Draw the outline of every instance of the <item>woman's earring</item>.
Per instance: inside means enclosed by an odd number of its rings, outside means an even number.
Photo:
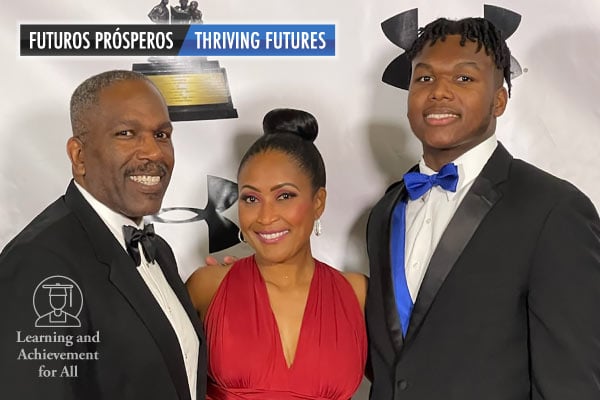
[[[314,232],[316,236],[320,236],[322,233],[322,227],[321,223],[320,218],[317,218],[314,223]]]
[[[238,232],[238,239],[240,243],[246,243],[243,237],[243,235],[241,231],[241,228]]]

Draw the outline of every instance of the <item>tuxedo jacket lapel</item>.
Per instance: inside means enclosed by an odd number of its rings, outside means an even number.
[[[409,328],[405,340],[410,340],[418,331],[440,288],[480,224],[490,210],[501,197],[501,193],[497,188],[498,184],[507,179],[509,169],[512,158],[499,142],[498,146],[480,174],[476,179],[457,210],[443,234],[433,254],[419,291],[412,313]]]
[[[135,311],[155,341],[162,354],[180,399],[190,400],[189,385],[180,346],[175,332],[166,316],[141,277],[137,271],[133,261],[120,245],[106,226],[93,209],[85,200],[71,181],[65,197],[67,204],[78,218],[88,235],[98,261],[109,266],[109,280],[119,291]]]
[[[368,248],[377,254],[370,254],[370,258],[373,259],[378,267],[379,274],[381,293],[384,309],[384,317],[393,347],[396,353],[400,352],[404,344],[404,338],[401,323],[396,306],[393,283],[391,256],[391,239],[392,217],[396,204],[407,196],[404,182],[400,181],[389,188],[380,203],[384,206],[374,208],[370,217],[368,237],[369,243]],[[418,170],[418,165],[412,167],[410,172]],[[382,246],[381,243],[388,243],[388,246]]]
[[[402,200],[406,193],[404,182],[401,182],[395,190],[389,194],[391,198],[384,211],[385,220],[380,223],[378,221],[375,226],[379,226],[386,230],[384,235],[387,239],[387,243],[385,256],[381,261],[381,273],[383,296],[385,311],[385,317],[392,342],[395,348],[396,352],[400,351],[404,343],[402,324],[399,317],[397,306],[396,306],[392,273],[391,252],[391,239],[392,217],[393,211],[397,203]]]
[[[127,300],[143,322],[154,339],[162,354],[180,399],[190,399],[189,384],[179,341],[168,319],[137,271],[132,259],[125,252],[121,260],[114,260],[110,265],[110,280]]]

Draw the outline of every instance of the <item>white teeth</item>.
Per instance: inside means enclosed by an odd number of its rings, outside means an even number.
[[[158,184],[160,181],[160,176],[141,176],[133,175],[129,177],[129,178],[135,182],[150,186]]]
[[[283,236],[289,232],[288,230],[285,230],[280,232],[267,234],[263,233],[258,234],[263,238],[267,240],[273,240]]]
[[[458,115],[445,113],[446,114],[428,114],[426,117],[426,118],[435,119],[456,118],[458,118]]]

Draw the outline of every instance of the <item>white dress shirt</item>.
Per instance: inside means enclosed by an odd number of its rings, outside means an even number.
[[[139,243],[139,250],[141,258],[141,263],[137,270],[160,306],[175,332],[179,342],[185,365],[192,400],[196,400],[197,370],[199,347],[199,341],[195,330],[185,310],[171,287],[167,281],[157,261],[150,263],[146,259]],[[123,215],[115,212],[97,200],[79,184],[74,184],[113,234],[126,252],[127,247],[122,229],[123,225],[130,225],[143,230],[144,223],[137,225],[131,220]]]
[[[462,155],[452,162],[457,166],[459,177],[456,192],[447,191],[436,185],[417,200],[408,200],[406,211],[405,259],[405,271],[407,283],[412,300],[415,302],[422,282],[433,253],[437,246],[443,233],[466,194],[496,148],[498,143],[494,134],[492,136]],[[422,157],[419,163],[420,172],[427,175],[437,173],[426,165]]]

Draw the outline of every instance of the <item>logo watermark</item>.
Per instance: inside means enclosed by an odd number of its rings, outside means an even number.
[[[77,378],[79,373],[79,367],[83,361],[99,360],[99,353],[96,349],[100,341],[100,331],[90,332],[76,332],[83,326],[79,317],[83,307],[83,295],[80,287],[73,279],[60,275],[53,275],[42,280],[36,287],[33,293],[33,308],[37,317],[32,323],[35,329],[30,331],[16,330],[16,342],[19,347],[16,359],[20,361],[37,361],[34,374],[39,378]],[[85,343],[84,347],[76,345]]]
[[[67,277],[59,275],[55,275],[47,278],[40,282],[33,293],[33,307],[35,312],[38,317],[35,322],[35,327],[80,327],[81,323],[78,317],[82,309],[83,303],[83,296],[80,288],[73,280]]]

